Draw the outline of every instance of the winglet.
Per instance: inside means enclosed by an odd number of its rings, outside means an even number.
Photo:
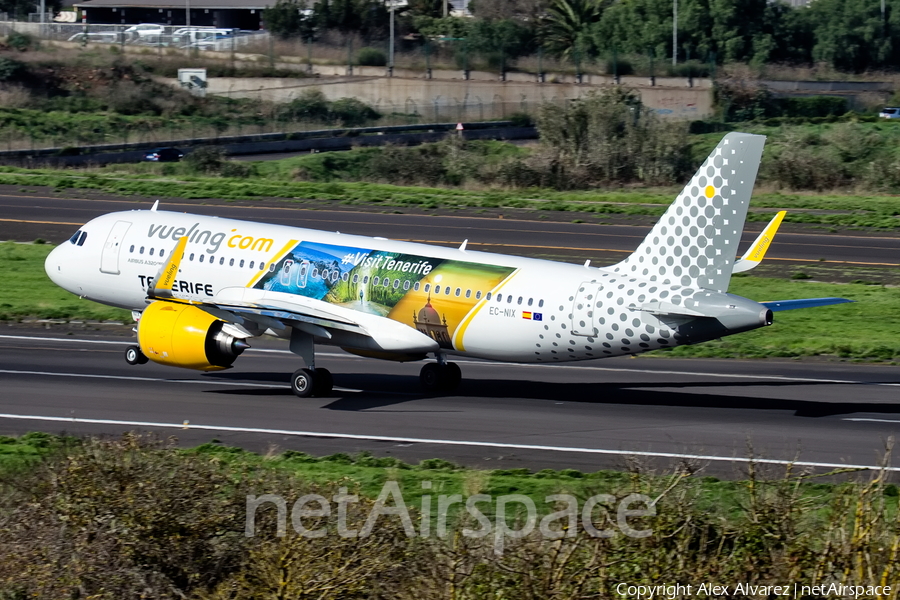
[[[154,204],[150,210],[154,212],[156,212],[159,206],[159,200],[157,199]]]
[[[466,251],[467,243],[468,243],[468,239],[465,239],[459,247],[458,249],[461,251]]]
[[[764,257],[787,211],[779,211],[766,227],[759,235],[744,255],[734,263],[733,273],[740,273],[754,268],[760,264]]]
[[[148,290],[148,298],[172,298],[172,290],[189,237],[185,236],[180,238],[175,248],[170,254],[168,261],[163,265],[157,275],[154,279],[152,288]]]

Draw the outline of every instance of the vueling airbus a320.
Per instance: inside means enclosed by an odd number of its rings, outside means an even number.
[[[740,260],[735,259],[765,140],[763,136],[734,133],[725,136],[634,253],[617,265],[601,268],[472,251],[405,242],[163,211],[154,209],[112,213],[89,222],[47,257],[45,268],[51,280],[68,291],[100,303],[133,310],[138,343],[125,351],[130,365],[148,362],[207,371],[229,368],[254,337],[266,334],[289,340],[289,348],[306,363],[291,378],[292,390],[301,397],[330,395],[332,374],[315,364],[315,345],[333,345],[362,356],[399,361],[421,360],[432,354],[437,361],[423,365],[419,379],[426,391],[453,390],[461,380],[460,368],[447,357],[458,355],[526,363],[559,363],[635,354],[651,350],[701,342],[770,325],[774,311],[850,302],[840,298],[757,302],[727,293],[731,275],[759,265],[784,214],[780,212]]]

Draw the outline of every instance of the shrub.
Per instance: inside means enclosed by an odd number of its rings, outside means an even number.
[[[34,38],[30,34],[13,31],[8,36],[6,42],[9,47],[21,51],[25,51],[35,46],[36,44]]]
[[[619,57],[611,58],[606,62],[606,73],[612,75],[624,76],[634,74],[634,69],[633,64],[627,59]]]
[[[222,168],[225,163],[225,155],[222,149],[217,147],[207,147],[200,147],[187,154],[183,161],[188,167],[193,172],[201,174],[215,174],[221,172]]]
[[[299,120],[316,120],[323,121],[328,119],[329,113],[329,103],[323,92],[318,89],[315,88],[306,90],[297,98],[288,103],[283,109],[283,116]]]
[[[357,99],[353,98],[342,98],[332,103],[330,109],[329,114],[331,121],[339,121],[344,125],[350,127],[360,126],[366,123],[380,118],[381,114],[368,105]]]
[[[0,81],[4,82],[16,79],[21,74],[25,71],[25,66],[22,62],[6,57],[0,57]]]
[[[365,47],[360,49],[357,55],[357,64],[361,66],[386,66],[388,61],[385,53],[377,48]]]

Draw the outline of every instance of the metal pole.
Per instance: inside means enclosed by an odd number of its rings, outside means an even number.
[[[45,4],[45,0],[40,0],[40,37],[44,37],[44,28],[46,8]],[[883,6],[882,8],[882,14],[884,11]]]
[[[186,26],[189,27],[191,26],[190,5],[190,0],[185,0],[186,12]],[[191,40],[192,36],[191,37],[189,32],[188,35],[188,39]]]
[[[395,38],[395,5],[393,0],[391,0],[390,9],[390,33],[389,52],[388,71],[389,77],[393,75],[394,64]]]
[[[673,68],[677,63],[677,29],[678,13],[677,9],[678,5],[678,0],[673,0],[673,30],[672,53],[672,60]]]

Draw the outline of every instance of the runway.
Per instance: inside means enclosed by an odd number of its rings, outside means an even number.
[[[900,432],[900,371],[897,367],[836,362],[616,359],[570,365],[528,366],[460,360],[465,382],[450,396],[428,396],[418,392],[418,364],[396,364],[363,359],[326,348],[319,354],[319,364],[335,373],[335,397],[299,400],[290,393],[287,380],[299,361],[275,341],[256,340],[232,370],[209,375],[153,365],[129,367],[121,356],[130,339],[98,333],[8,329],[0,336],[0,434],[15,434],[27,431],[116,434],[136,428],[176,436],[183,444],[197,444],[213,439],[255,450],[294,449],[317,454],[368,451],[412,461],[438,457],[481,468],[574,468],[586,471],[622,467],[630,461],[662,469],[684,461],[699,465],[709,474],[740,477],[751,450],[773,474],[784,470],[783,462],[795,460],[820,472],[842,466],[876,466],[887,438]]]
[[[393,214],[335,209],[304,210],[305,205],[276,201],[241,203],[212,200],[163,200],[161,209],[280,224],[443,245],[456,246],[468,238],[468,248],[494,252],[561,259],[582,262],[589,259],[596,265],[613,264],[635,249],[650,229],[650,225],[609,225],[538,220],[531,213],[526,221],[507,211],[506,218],[470,214],[452,215]],[[54,243],[64,241],[83,223],[107,212],[150,208],[150,201],[119,198],[74,198],[58,197],[44,190],[27,196],[12,186],[0,186],[0,239],[31,241],[39,237]],[[900,267],[900,237],[831,235],[811,230],[807,233],[779,232],[766,258],[768,264],[838,263],[866,267]],[[765,224],[747,223],[740,250],[747,248]]]

